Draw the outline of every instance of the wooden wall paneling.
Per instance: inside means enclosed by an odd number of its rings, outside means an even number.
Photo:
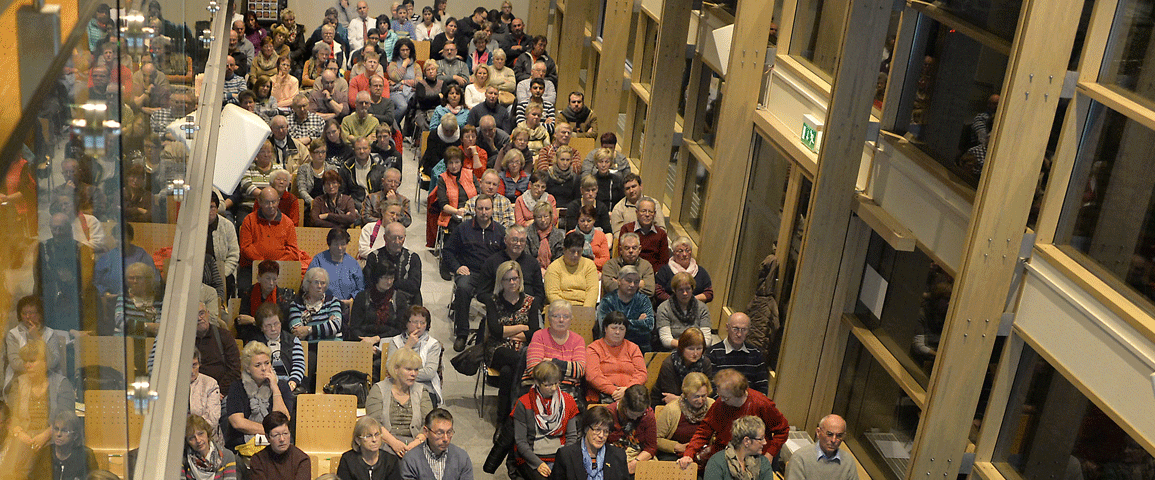
[[[1023,5],[1002,97],[982,178],[978,187],[959,274],[955,278],[952,299],[935,365],[928,387],[928,403],[916,432],[909,473],[913,476],[931,478],[957,476],[981,390],[973,387],[983,382],[1007,298],[999,292],[1009,291],[1052,122],[1038,121],[1055,115],[1082,4],[1074,0],[1030,0]]]
[[[557,89],[559,101],[564,95],[567,101],[569,92],[582,90],[579,83],[582,59],[582,51],[586,44],[584,25],[587,19],[585,12],[589,11],[588,6],[593,0],[567,0],[565,14],[561,16],[560,28],[558,34],[558,40],[555,46],[557,53],[555,57],[559,75]],[[568,103],[563,103],[563,109]]]
[[[625,70],[625,62],[630,33],[630,22],[633,11],[633,0],[606,0],[605,18],[602,34],[602,50],[599,61],[598,72],[594,88],[596,92],[594,110],[599,116],[599,124],[602,131],[615,131],[623,92],[623,77]]]
[[[784,330],[778,365],[778,380],[773,395],[783,413],[795,422],[815,416],[811,410],[823,363],[840,362],[826,356],[826,350],[816,355],[814,345],[822,342],[827,349],[846,341],[845,334],[827,340],[829,322],[839,323],[845,306],[835,295],[839,292],[840,266],[847,263],[843,257],[850,230],[855,185],[867,132],[878,68],[876,51],[883,43],[889,26],[890,8],[889,3],[853,0],[849,9],[849,17],[855,20],[846,22],[842,51],[837,67],[819,156],[818,171],[811,193],[807,225],[795,278],[794,290]],[[820,382],[837,383],[837,376],[827,376]]]
[[[643,188],[646,195],[661,200],[665,190],[666,176],[674,143],[676,117],[681,91],[666,95],[652,95],[647,110],[646,133],[641,150],[640,174],[643,180]],[[678,84],[685,73],[686,44],[691,12],[691,3],[680,0],[663,0],[661,21],[657,24],[658,32],[654,53],[653,78]],[[674,205],[667,205],[672,210]]]
[[[710,238],[710,245],[700,245],[698,259],[717,281],[714,285],[715,295],[720,299],[727,299],[733,267],[734,251],[729,248],[709,248],[715,246],[736,245],[742,209],[733,207],[743,205],[746,196],[754,136],[753,115],[759,100],[766,55],[768,35],[764,27],[770,23],[774,9],[774,2],[748,2],[739,2],[736,15],[729,58],[721,94],[723,95],[715,126],[716,135],[714,155],[702,218],[701,238]],[[712,302],[711,314],[721,317],[721,308],[725,301]]]

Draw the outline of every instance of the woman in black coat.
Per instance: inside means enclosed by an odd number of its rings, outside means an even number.
[[[364,416],[356,421],[352,443],[352,449],[342,454],[336,475],[341,480],[401,480],[398,457],[386,451],[382,451],[381,447],[384,443],[381,436],[382,427],[373,416]]]
[[[606,442],[610,431],[614,424],[614,417],[605,406],[596,406],[587,410],[582,417],[583,432],[582,441],[567,445],[559,449],[549,476],[549,480],[591,480],[600,470],[603,480],[627,480],[629,476],[625,451]],[[587,474],[586,464],[592,464],[594,459],[598,460],[593,474]]]

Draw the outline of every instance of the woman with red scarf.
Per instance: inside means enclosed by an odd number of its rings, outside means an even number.
[[[295,294],[291,289],[278,286],[280,267],[276,260],[264,260],[258,264],[257,283],[247,288],[241,287],[240,298],[241,302],[239,314],[235,320],[237,338],[248,340],[256,339],[263,334],[253,315],[263,303],[275,303],[281,310],[281,319],[287,319]]]
[[[519,398],[513,413],[517,465],[522,477],[527,480],[544,480],[550,476],[557,450],[566,445],[577,443],[579,439],[577,415],[579,411],[574,398],[558,388],[562,373],[554,362],[540,362],[533,369],[534,385],[528,393]]]

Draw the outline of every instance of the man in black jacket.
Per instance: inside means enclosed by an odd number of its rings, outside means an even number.
[[[454,332],[455,336],[454,349],[458,352],[464,350],[469,329],[469,308],[475,292],[479,277],[486,259],[500,251],[504,243],[505,230],[503,226],[492,220],[493,210],[493,197],[482,194],[475,199],[474,220],[461,223],[453,232],[446,243],[442,253],[443,259],[450,271],[454,272],[456,288],[453,304],[454,312]],[[477,278],[472,274],[478,272]]]
[[[486,260],[479,273],[475,295],[478,300],[484,303],[484,299],[493,295],[496,281],[496,272],[499,265],[510,260],[517,261],[523,272],[523,285],[526,294],[545,302],[545,292],[541,269],[536,257],[532,252],[537,252],[537,247],[536,243],[529,249],[529,236],[524,226],[516,225],[507,230],[504,240],[506,249],[492,255]]]

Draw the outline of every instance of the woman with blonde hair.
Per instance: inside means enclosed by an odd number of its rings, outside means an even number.
[[[507,56],[503,49],[499,49],[495,50],[492,56],[492,69],[490,73],[489,85],[496,87],[499,91],[499,102],[505,105],[515,104],[516,98],[515,94],[517,81],[515,72],[511,68],[507,66]]]
[[[399,464],[398,457],[382,452],[382,428],[377,419],[371,416],[365,416],[358,419],[354,427],[351,450],[341,455],[336,477],[341,480],[395,480],[400,478]]]
[[[464,102],[467,108],[471,109],[475,106],[485,101],[485,91],[491,78],[490,65],[480,64],[474,68],[474,72],[471,83],[465,87],[465,93]]]
[[[524,275],[519,263],[511,260],[502,263],[497,267],[493,292],[483,292],[488,337],[485,346],[487,364],[500,372],[497,414],[497,419],[503,419],[509,415],[513,394],[514,381],[522,376],[516,367],[526,357],[526,347],[540,326],[540,313],[542,309],[542,299],[538,299],[524,292],[523,283]]]
[[[366,416],[372,417],[381,425],[382,449],[386,449],[398,457],[404,456],[406,452],[423,444],[426,439],[423,429],[423,419],[432,408],[431,400],[421,384],[415,383],[423,361],[418,354],[409,349],[399,349],[391,354],[386,362],[388,377],[383,379],[371,388],[366,401]]]
[[[529,184],[529,175],[525,172],[526,160],[521,151],[517,150],[511,150],[502,156],[500,165],[501,171],[500,176],[502,183],[498,193],[507,197],[511,203],[516,201],[528,188]]]
[[[701,372],[690,372],[681,381],[681,394],[676,402],[668,403],[657,416],[657,444],[659,452],[659,459],[671,461],[681,457],[696,430],[715,400],[710,397],[713,390],[708,376]]]
[[[226,447],[236,451],[243,456],[250,456],[259,450],[256,437],[267,434],[262,423],[266,417],[273,412],[281,412],[288,417],[293,409],[294,402],[293,395],[286,380],[279,380],[272,366],[272,351],[267,345],[255,341],[249,343],[242,349],[240,357],[241,367],[241,381],[232,382],[226,401],[226,416],[227,420],[225,432]]]

